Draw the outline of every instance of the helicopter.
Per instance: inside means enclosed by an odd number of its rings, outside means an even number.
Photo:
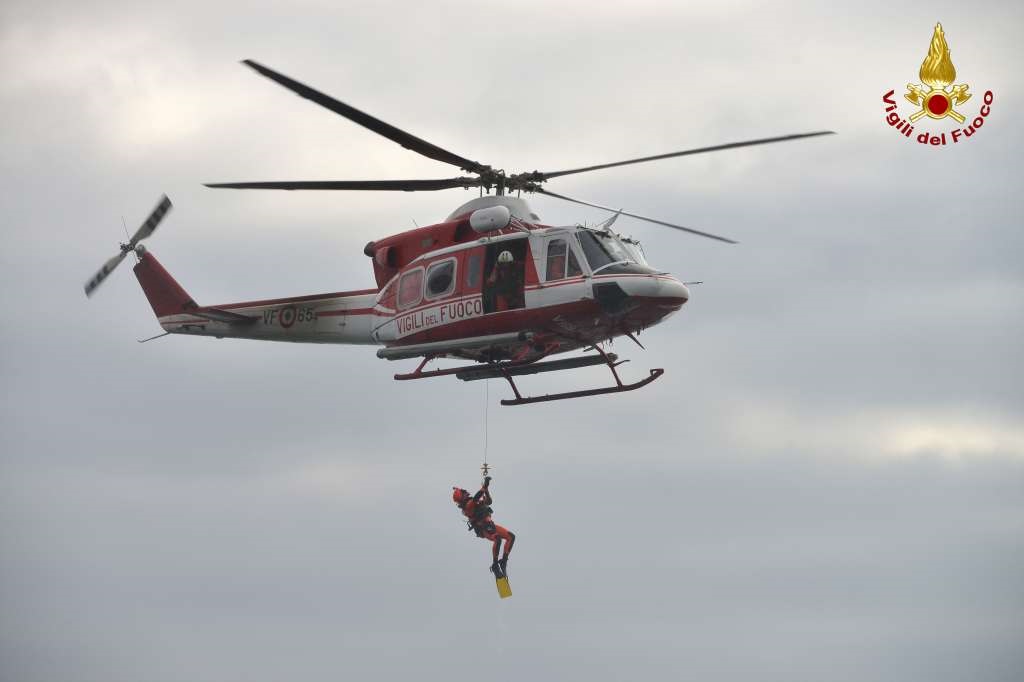
[[[453,375],[463,381],[503,378],[508,382],[515,397],[501,400],[501,405],[517,405],[631,391],[647,385],[665,373],[660,367],[633,383],[624,382],[616,369],[626,361],[604,348],[615,337],[625,336],[643,348],[636,335],[679,311],[691,296],[687,284],[649,264],[640,243],[611,229],[621,215],[730,244],[738,243],[725,237],[555,193],[542,186],[553,178],[638,163],[832,134],[820,131],[729,143],[553,172],[532,171],[512,174],[448,151],[249,59],[241,63],[297,94],[418,154],[457,167],[468,175],[440,179],[207,183],[210,188],[301,190],[434,191],[457,188],[479,188],[480,196],[462,204],[441,222],[372,241],[363,250],[373,266],[374,288],[206,306],[199,305],[140,242],[151,236],[172,205],[165,195],[139,229],[84,287],[89,297],[130,252],[138,258],[133,270],[164,332],[143,342],[171,334],[310,343],[379,345],[376,356],[390,361],[420,359],[415,370],[395,374],[393,379],[405,381]],[[531,396],[521,394],[514,377],[603,365],[609,368],[615,383],[598,388]],[[607,211],[612,215],[597,227],[546,225],[522,196],[539,194]],[[467,361],[456,367],[426,369],[430,362],[445,359]],[[583,356],[553,358],[582,349]]]

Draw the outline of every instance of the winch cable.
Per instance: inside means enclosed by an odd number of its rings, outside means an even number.
[[[489,432],[489,379],[484,379],[485,389],[485,407],[484,430],[484,447],[483,462],[481,468],[482,474],[485,479],[489,475],[490,467],[488,460]]]

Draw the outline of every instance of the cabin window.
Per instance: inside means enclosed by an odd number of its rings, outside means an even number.
[[[418,304],[422,298],[423,278],[424,272],[422,268],[418,268],[402,275],[399,283],[398,298],[398,308],[403,309],[411,307]]]
[[[546,275],[545,280],[550,281],[582,275],[582,270],[575,254],[564,239],[553,239],[548,244]]]
[[[455,284],[455,259],[453,258],[444,261],[432,264],[427,271],[426,280],[426,296],[428,299],[442,297],[452,292]]]
[[[467,290],[472,290],[478,287],[480,282],[481,269],[481,254],[477,252],[469,254],[467,261],[465,285]]]

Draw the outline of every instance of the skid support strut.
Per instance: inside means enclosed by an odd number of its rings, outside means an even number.
[[[648,377],[630,384],[623,383],[616,368],[628,360],[619,360],[615,354],[606,352],[595,344],[588,348],[599,355],[539,362],[557,349],[557,344],[548,344],[540,354],[528,359],[519,359],[424,371],[424,367],[437,357],[427,354],[413,372],[393,375],[396,380],[411,380],[454,375],[465,382],[493,378],[505,378],[516,398],[500,400],[502,405],[509,406],[568,399],[636,390],[654,381],[664,373],[662,368],[651,369]],[[518,376],[580,368],[600,364],[607,365],[615,380],[615,385],[601,388],[525,397],[520,393],[513,377]]]

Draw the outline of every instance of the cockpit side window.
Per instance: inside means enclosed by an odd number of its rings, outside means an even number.
[[[553,281],[565,278],[578,276],[582,274],[582,269],[574,252],[565,239],[553,239],[548,242],[546,274],[545,281]]]
[[[544,280],[548,281],[552,281],[564,278],[566,275],[565,269],[566,261],[567,245],[565,239],[553,239],[548,242],[546,275]]]
[[[582,269],[579,263],[576,255],[573,249],[569,248],[568,253],[568,264],[566,276],[569,277],[574,277],[582,275]]]

